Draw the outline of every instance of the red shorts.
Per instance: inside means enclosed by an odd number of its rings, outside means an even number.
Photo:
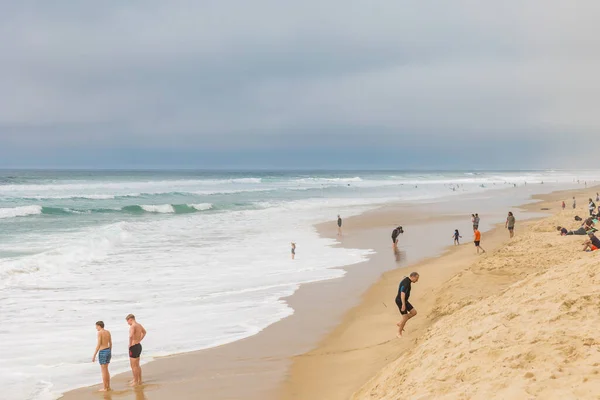
[[[591,248],[592,251],[599,250],[597,249],[599,248],[594,245],[592,245]]]

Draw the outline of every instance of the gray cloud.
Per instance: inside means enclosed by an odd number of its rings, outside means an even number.
[[[403,143],[438,143],[458,139],[550,140],[566,133],[592,138],[600,126],[598,107],[600,53],[596,22],[600,14],[600,4],[593,1],[507,1],[499,3],[472,1],[368,1],[346,0],[290,2],[272,0],[254,1],[164,1],[124,2],[112,0],[100,2],[1,2],[0,33],[0,138],[4,143],[48,145],[107,145],[116,141],[124,145],[180,147],[196,146],[230,148],[285,144],[290,142],[358,144],[397,137]]]

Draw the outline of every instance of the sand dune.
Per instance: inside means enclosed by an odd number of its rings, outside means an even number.
[[[479,259],[469,268],[450,279],[436,294],[435,306],[426,316],[433,322],[424,334],[414,340],[414,346],[385,368],[353,396],[357,399],[583,399],[600,398],[600,340],[597,333],[600,322],[600,252],[582,253],[580,244],[586,236],[560,237],[555,230],[556,225],[576,226],[573,221],[574,211],[566,211],[542,220],[529,223],[525,230],[520,226],[514,239]]]

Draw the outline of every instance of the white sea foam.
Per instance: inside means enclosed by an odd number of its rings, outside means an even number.
[[[31,205],[29,206],[23,206],[11,208],[0,208],[0,219],[28,216],[31,215],[38,215],[42,213],[42,206],[38,205]]]
[[[175,211],[174,207],[170,204],[164,204],[162,205],[140,205],[140,206],[144,211],[156,213],[174,213]]]
[[[187,206],[195,209],[199,211],[203,211],[212,209],[213,205],[209,203],[201,203],[199,204],[188,204]]]

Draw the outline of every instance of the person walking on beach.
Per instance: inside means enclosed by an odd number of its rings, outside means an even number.
[[[600,202],[600,195],[597,191],[596,196],[596,202]]]
[[[474,230],[474,243],[476,247],[477,251],[477,254],[479,254],[481,249],[482,253],[482,254],[486,252],[485,251],[480,245],[481,238],[481,234],[479,230],[476,227]]]
[[[342,236],[342,219],[340,215],[338,215],[337,223],[338,227],[338,236]]]
[[[566,205],[564,201],[562,201],[562,210],[564,211],[566,207]]]
[[[506,221],[505,226],[508,230],[510,235],[510,238],[513,238],[514,234],[515,218],[512,212],[508,212],[508,216]]]
[[[473,216],[473,229],[478,229],[479,224],[480,220],[480,219],[477,213]]]
[[[133,380],[129,383],[132,386],[142,385],[142,371],[140,365],[140,358],[142,351],[141,341],[146,337],[146,331],[142,325],[137,322],[133,314],[129,314],[125,319],[130,327],[129,332],[129,352],[130,364],[133,375]]]
[[[291,259],[294,260],[295,258],[295,254],[296,244],[293,242],[291,242]]]
[[[400,282],[397,296],[395,300],[396,303],[402,316],[402,320],[397,324],[398,328],[398,332],[397,337],[401,337],[407,321],[417,315],[417,311],[416,310],[409,301],[412,283],[417,283],[419,279],[419,275],[417,272],[413,272],[407,277],[406,277]]]
[[[573,199],[572,208],[575,209],[576,207],[576,200],[574,196]]]
[[[460,230],[456,229],[453,235],[454,241],[454,245],[460,245],[459,238],[462,238],[462,236],[460,236],[459,231]]]
[[[111,358],[112,340],[110,332],[104,329],[104,322],[99,320],[96,324],[96,328],[98,332],[97,337],[97,345],[91,362],[95,362],[97,354],[101,369],[103,388],[98,391],[104,392],[110,391],[110,375],[108,368]]]
[[[589,212],[589,215],[592,216],[595,210],[596,206],[592,199],[593,198],[589,198],[588,208]]]

